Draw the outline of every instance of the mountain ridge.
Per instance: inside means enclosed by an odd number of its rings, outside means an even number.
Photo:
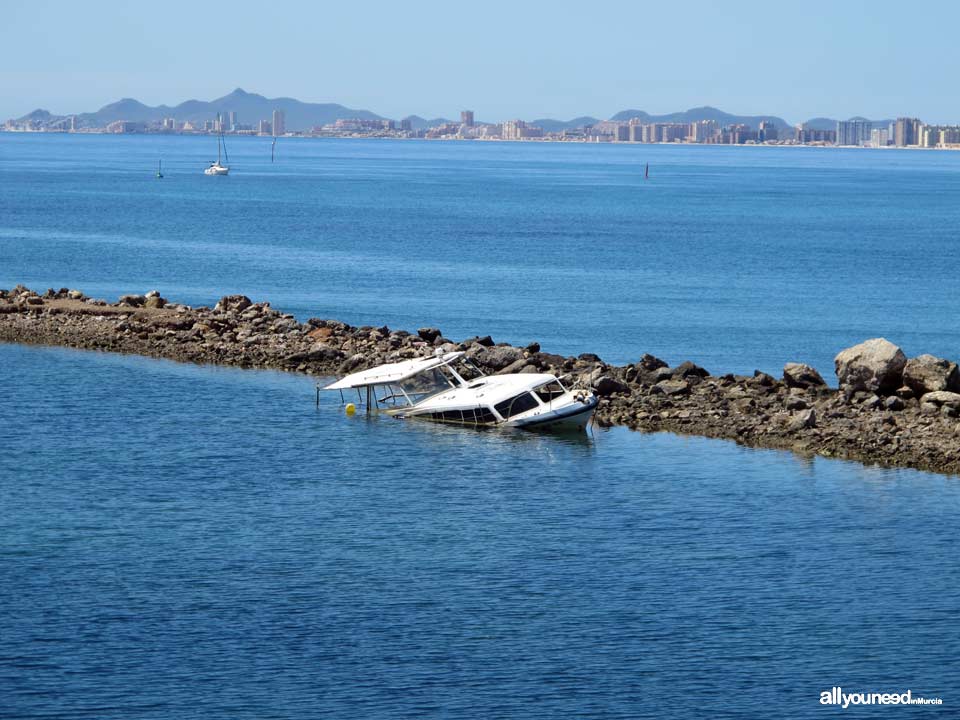
[[[156,122],[171,116],[179,122],[201,123],[214,118],[218,114],[237,113],[239,123],[254,126],[260,120],[271,120],[273,110],[284,111],[286,129],[293,131],[303,131],[341,119],[383,120],[388,119],[369,110],[352,108],[336,103],[310,103],[287,97],[269,98],[237,88],[226,95],[209,101],[190,99],[173,106],[165,105],[149,106],[134,98],[122,98],[93,112],[81,113],[76,116],[82,126],[102,127],[119,120],[135,122]],[[626,109],[611,115],[610,121],[625,121],[636,118],[646,123],[687,123],[712,119],[721,124],[744,124],[756,129],[761,121],[771,122],[781,131],[791,131],[794,126],[777,115],[736,115],[708,105],[682,111],[657,115],[636,109]],[[530,122],[550,133],[602,122],[596,117],[584,115],[568,120],[540,118]],[[451,122],[443,118],[428,119],[415,114],[404,117],[416,131]],[[16,120],[48,122],[60,120],[70,116],[56,116],[43,109],[38,109]],[[816,129],[835,129],[837,119],[818,117],[805,121],[807,126]],[[879,126],[887,125],[891,120],[869,121]],[[859,116],[850,119],[865,120]]]

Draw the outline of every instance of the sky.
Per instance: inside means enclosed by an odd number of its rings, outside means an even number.
[[[469,107],[480,121],[591,116],[605,118],[627,108],[661,114],[709,104],[735,114],[773,114],[795,123],[815,117],[882,119],[910,115],[931,123],[960,123],[960,93],[955,92],[953,70],[960,60],[960,3],[932,0],[915,7],[899,2],[792,3],[648,2],[544,2],[484,0],[480,2],[339,2],[290,0],[252,3],[167,0],[129,3],[94,0],[4,2],[0,12],[0,121],[41,107],[57,114],[88,112],[126,96],[153,105],[219,98],[237,87],[269,97],[287,96],[310,102],[335,102],[387,116],[453,117]]]

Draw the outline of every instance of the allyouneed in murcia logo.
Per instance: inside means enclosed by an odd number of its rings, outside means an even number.
[[[851,693],[844,693],[841,687],[834,687],[827,691],[821,691],[820,696],[820,705],[839,705],[845,709],[852,705],[942,705],[942,698],[933,698],[913,697],[911,689],[901,693],[867,693],[863,692]]]

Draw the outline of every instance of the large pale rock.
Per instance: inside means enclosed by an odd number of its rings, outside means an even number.
[[[938,407],[945,405],[956,409],[960,409],[960,394],[947,391],[935,391],[924,394],[920,399],[921,404],[930,404]]]
[[[120,296],[119,301],[120,305],[132,307],[140,307],[144,305],[146,298],[142,295],[129,294]]]
[[[784,367],[783,376],[784,382],[788,387],[805,388],[824,386],[826,384],[822,377],[816,369],[808,365],[800,363],[787,363]]]
[[[841,351],[835,358],[835,370],[842,388],[853,391],[860,390],[872,392],[892,393],[903,384],[903,371],[906,364],[906,357],[900,348],[883,338],[874,338]]]
[[[690,388],[689,384],[684,380],[664,380],[651,387],[651,393],[661,393],[668,396],[688,394]]]
[[[253,303],[249,298],[243,295],[231,295],[227,296],[223,296],[214,308],[217,311],[234,311],[241,312],[250,307]]]
[[[909,359],[906,363],[903,374],[904,385],[910,387],[918,396],[937,391],[955,391],[960,390],[960,371],[956,363],[927,354]]]

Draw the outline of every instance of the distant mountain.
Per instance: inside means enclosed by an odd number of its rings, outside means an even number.
[[[42,124],[58,121],[63,119],[63,117],[54,115],[44,109],[37,109],[17,120],[20,122],[34,122]]]
[[[436,118],[428,120],[417,115],[411,115],[404,118],[402,121],[409,120],[411,124],[411,128],[415,130],[422,130],[453,122],[444,118]]]
[[[163,105],[151,107],[129,97],[105,106],[96,112],[78,115],[78,119],[83,126],[101,127],[118,120],[138,122],[158,121],[170,116],[181,122],[188,121],[194,123],[214,119],[218,112],[224,115],[236,111],[239,123],[255,126],[259,120],[271,120],[274,109],[284,111],[286,128],[293,131],[307,130],[314,126],[333,122],[338,119],[358,118],[363,119],[384,119],[370,111],[353,109],[334,103],[306,103],[290,98],[267,98],[238,88],[226,96],[210,101],[189,100],[174,107]]]
[[[690,123],[705,120],[713,120],[722,125],[743,124],[755,129],[759,127],[761,121],[770,122],[780,130],[789,130],[792,126],[780,117],[767,115],[751,116],[734,115],[709,106],[704,106],[685,111],[661,115],[651,115],[641,110],[623,110],[609,119],[616,121],[626,121],[634,118],[638,118],[647,123]]]
[[[180,122],[201,123],[215,118],[217,114],[236,112],[239,124],[255,126],[261,120],[271,120],[274,109],[284,111],[286,128],[293,131],[303,131],[341,119],[355,118],[377,120],[386,118],[367,110],[349,108],[336,103],[307,103],[291,98],[268,98],[238,88],[226,96],[211,101],[189,100],[175,106],[148,106],[132,98],[125,98],[105,106],[97,111],[76,116],[82,127],[104,127],[114,121],[155,122],[171,116]],[[747,116],[731,114],[708,105],[670,114],[654,115],[642,110],[628,109],[616,113],[609,120],[623,122],[636,118],[645,123],[688,123],[711,119],[722,125],[743,124],[757,129],[761,121],[771,122],[781,131],[791,131],[793,126],[778,116],[765,115]],[[548,118],[534,119],[532,123],[550,133],[598,124],[600,119],[590,116],[581,116],[567,121]],[[37,109],[16,121],[45,125],[57,122],[69,116],[57,116],[44,109]],[[454,121],[443,118],[427,119],[418,115],[410,115],[405,118],[414,130],[423,130]],[[806,125],[812,129],[835,130],[837,119],[818,117],[807,121]],[[884,127],[894,121],[888,119],[871,121],[875,127]],[[850,120],[867,120],[860,116]]]
[[[588,116],[582,116],[568,121],[563,121],[551,119],[540,119],[532,121],[533,125],[541,127],[547,132],[558,132],[570,129],[574,129],[588,125],[593,125],[601,120]]]
[[[818,117],[806,121],[805,125],[809,128],[817,130],[836,130],[838,120],[830,118]],[[860,116],[856,116],[849,119],[851,121],[863,121],[870,122],[874,127],[883,128],[895,121],[890,119],[878,120],[870,120]]]

